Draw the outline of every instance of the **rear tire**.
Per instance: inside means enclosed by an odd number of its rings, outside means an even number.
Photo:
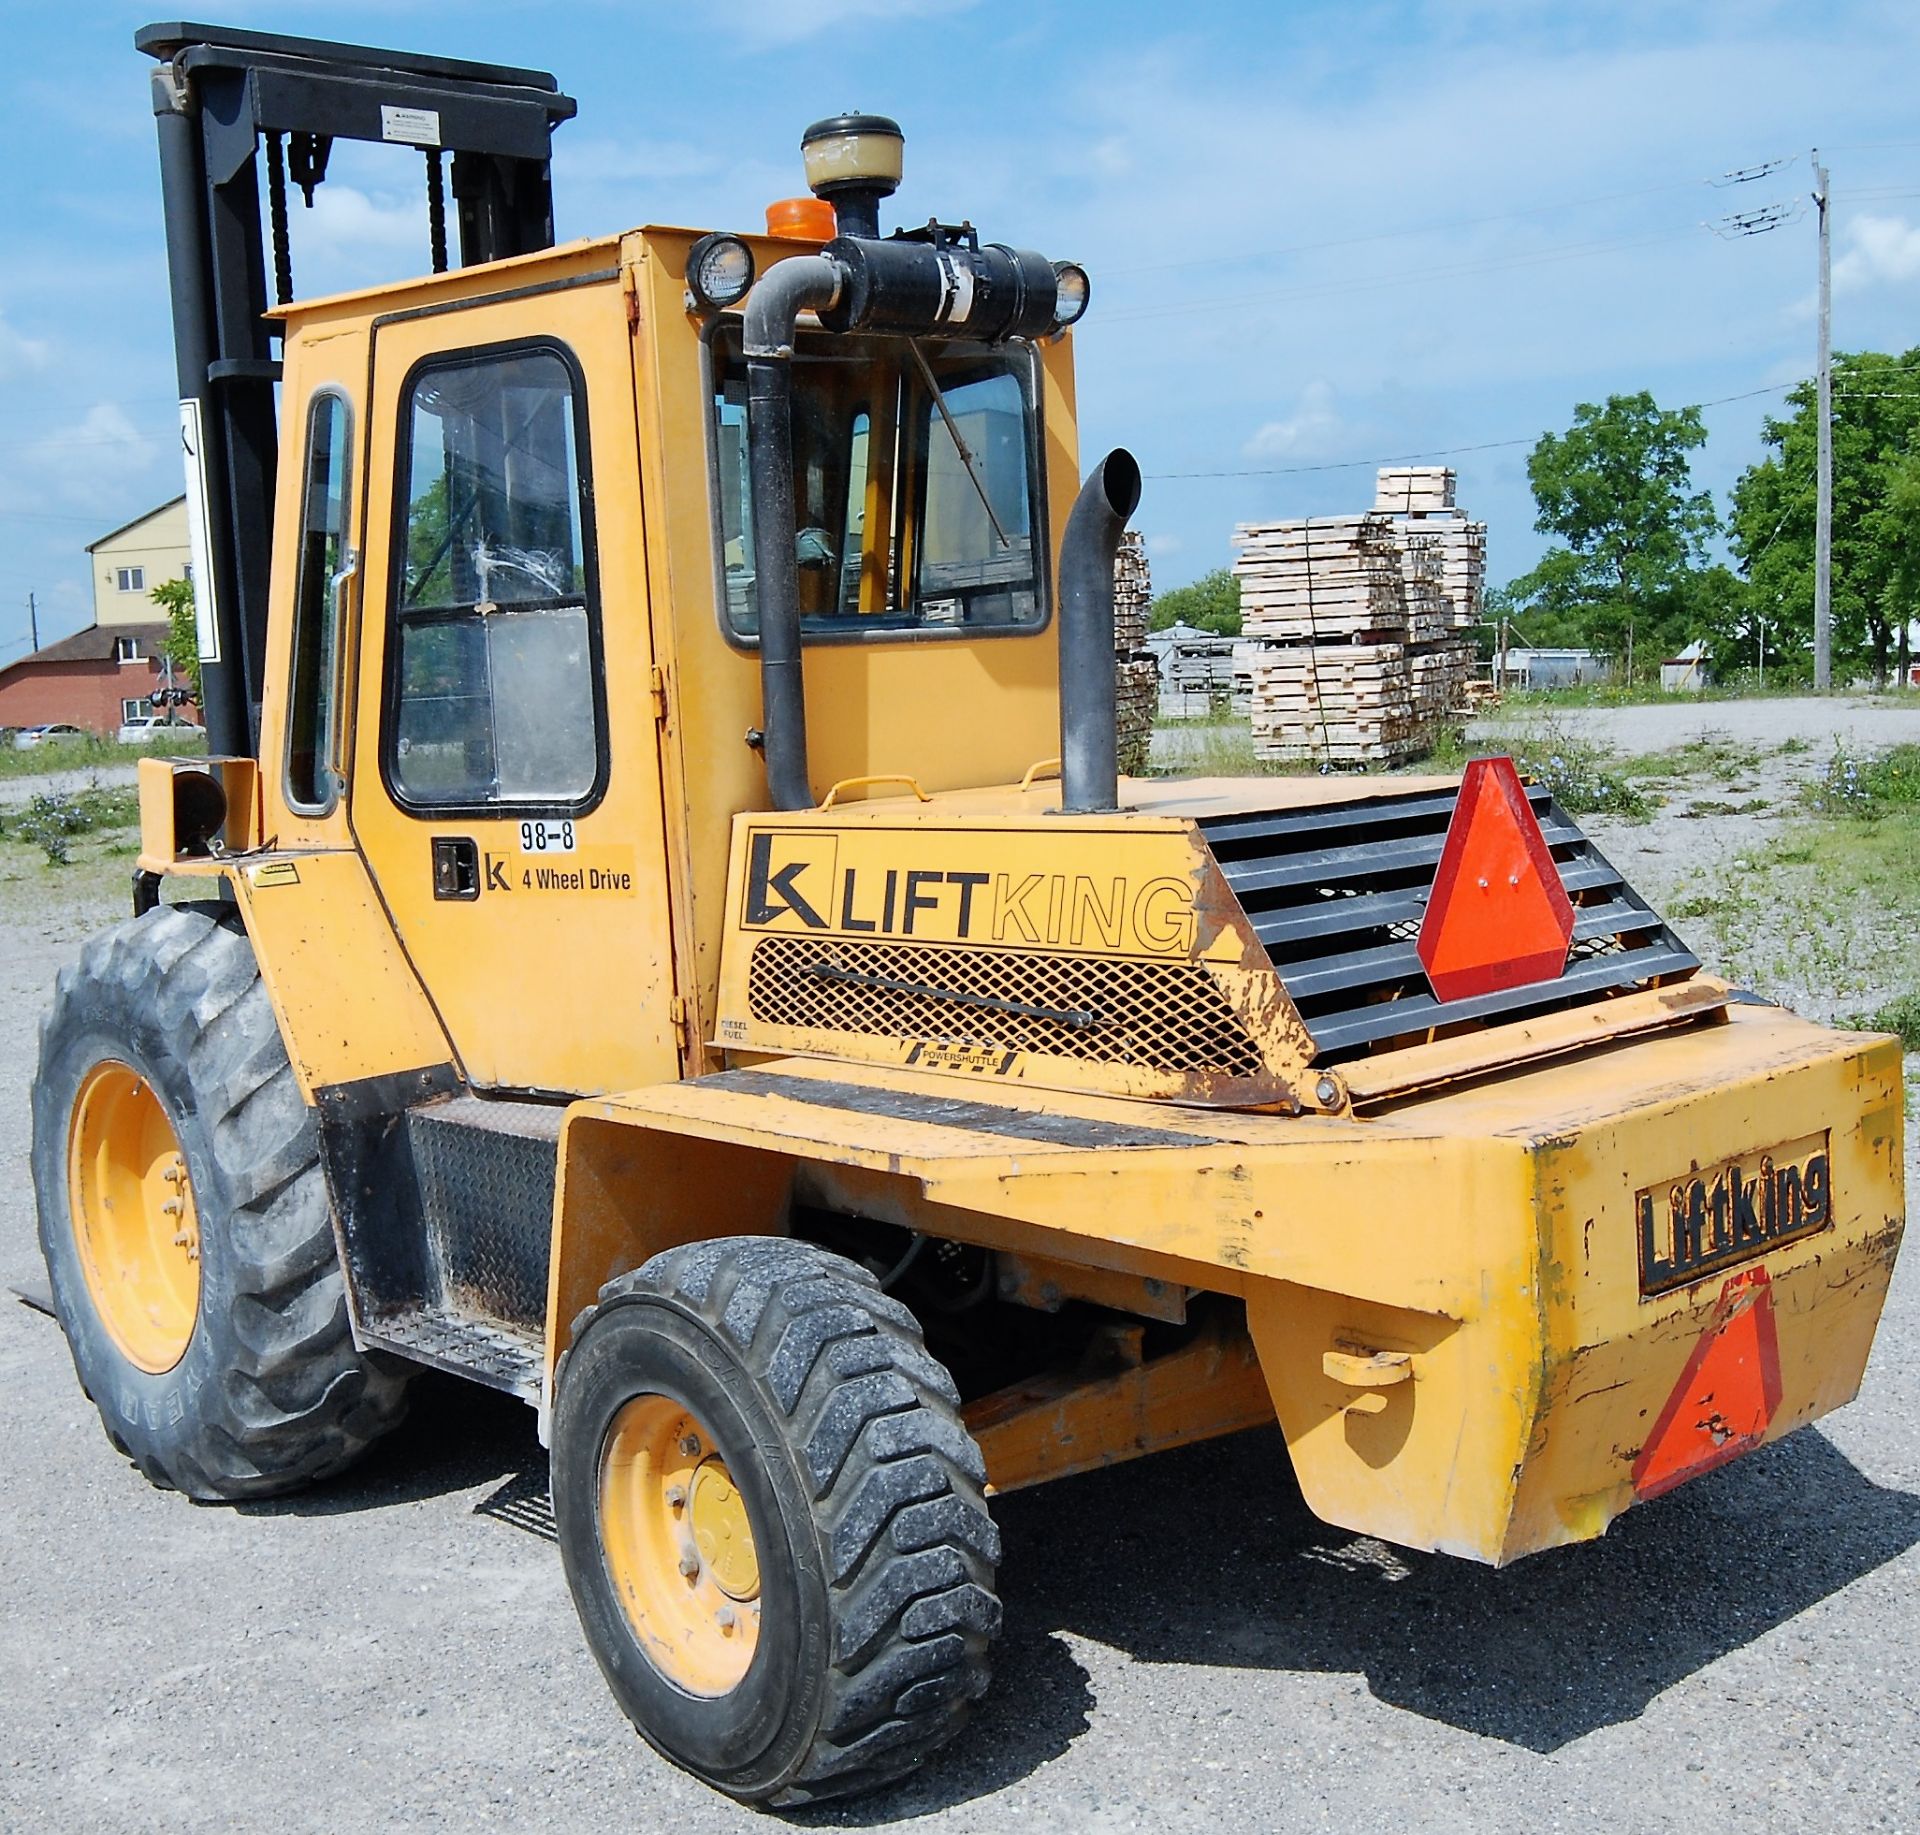
[[[33,1162],[41,1241],[55,1304],[83,1389],[98,1408],[110,1439],[152,1482],[204,1500],[272,1496],[341,1471],[404,1414],[404,1378],[390,1363],[355,1352],[319,1153],[317,1116],[301,1097],[247,935],[205,907],[162,907],[89,941],[77,965],[62,972],[41,1029],[39,1073],[33,1093]],[[131,1336],[106,1258],[81,1246],[91,1175],[83,1169],[75,1196],[75,1145],[89,1093],[104,1076],[159,1106],[184,1164],[198,1229],[197,1288],[187,1288],[177,1342]]]
[[[734,1798],[786,1806],[869,1790],[899,1778],[955,1734],[988,1683],[988,1647],[1001,1618],[993,1581],[1000,1541],[983,1499],[984,1462],[960,1420],[952,1379],[926,1351],[915,1319],[855,1263],[798,1240],[742,1237],[672,1249],[605,1287],[558,1369],[551,1479],[562,1556],[589,1643],[620,1704],[643,1736],[667,1757]],[[679,1569],[655,1586],[626,1545],[630,1461],[608,1454],[662,1397],[681,1412],[668,1432],[692,1458],[708,1457],[738,1494],[752,1534],[754,1648],[740,1675],[723,1675],[725,1646],[709,1644],[710,1661],[683,1662],[661,1633],[677,1589],[690,1600],[706,1581],[689,1535]],[[679,1473],[662,1472],[663,1497],[688,1495]],[[673,1637],[693,1640],[699,1628],[674,1623]]]

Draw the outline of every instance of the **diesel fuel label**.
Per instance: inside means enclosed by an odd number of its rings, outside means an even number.
[[[1126,872],[1112,870],[1123,853],[1107,835],[1018,831],[958,833],[889,829],[820,831],[750,828],[741,920],[746,928],[763,931],[1192,958],[1199,928],[1185,839],[1168,834],[1165,848],[1125,847]]]

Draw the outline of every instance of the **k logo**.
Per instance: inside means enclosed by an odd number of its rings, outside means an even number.
[[[751,835],[744,924],[753,927],[775,927],[784,919],[815,930],[828,929],[828,920],[813,900],[831,904],[836,841],[833,837],[758,829]]]

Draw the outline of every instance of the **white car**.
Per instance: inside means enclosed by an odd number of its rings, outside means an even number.
[[[76,725],[62,723],[30,727],[19,730],[14,740],[15,749],[30,749],[47,742],[85,737],[81,729]]]
[[[127,745],[140,745],[183,733],[189,729],[177,722],[170,723],[160,716],[142,716],[125,722],[118,728],[116,736],[119,743]]]

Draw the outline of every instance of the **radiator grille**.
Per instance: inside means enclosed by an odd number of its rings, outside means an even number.
[[[1201,965],[1021,951],[830,941],[785,936],[760,938],[750,961],[748,999],[753,1019],[768,1026],[969,1044],[1157,1071],[1250,1078],[1264,1071],[1260,1055],[1209,972]]]
[[[1691,976],[1699,960],[1627,884],[1543,788],[1529,785],[1528,794],[1575,911],[1575,931],[1565,971],[1555,980],[1449,1002],[1435,999],[1416,955],[1416,940],[1457,797],[1455,790],[1380,797],[1312,809],[1208,819],[1202,830],[1317,1046],[1317,1061],[1334,1062],[1430,1036],[1517,1019]]]

